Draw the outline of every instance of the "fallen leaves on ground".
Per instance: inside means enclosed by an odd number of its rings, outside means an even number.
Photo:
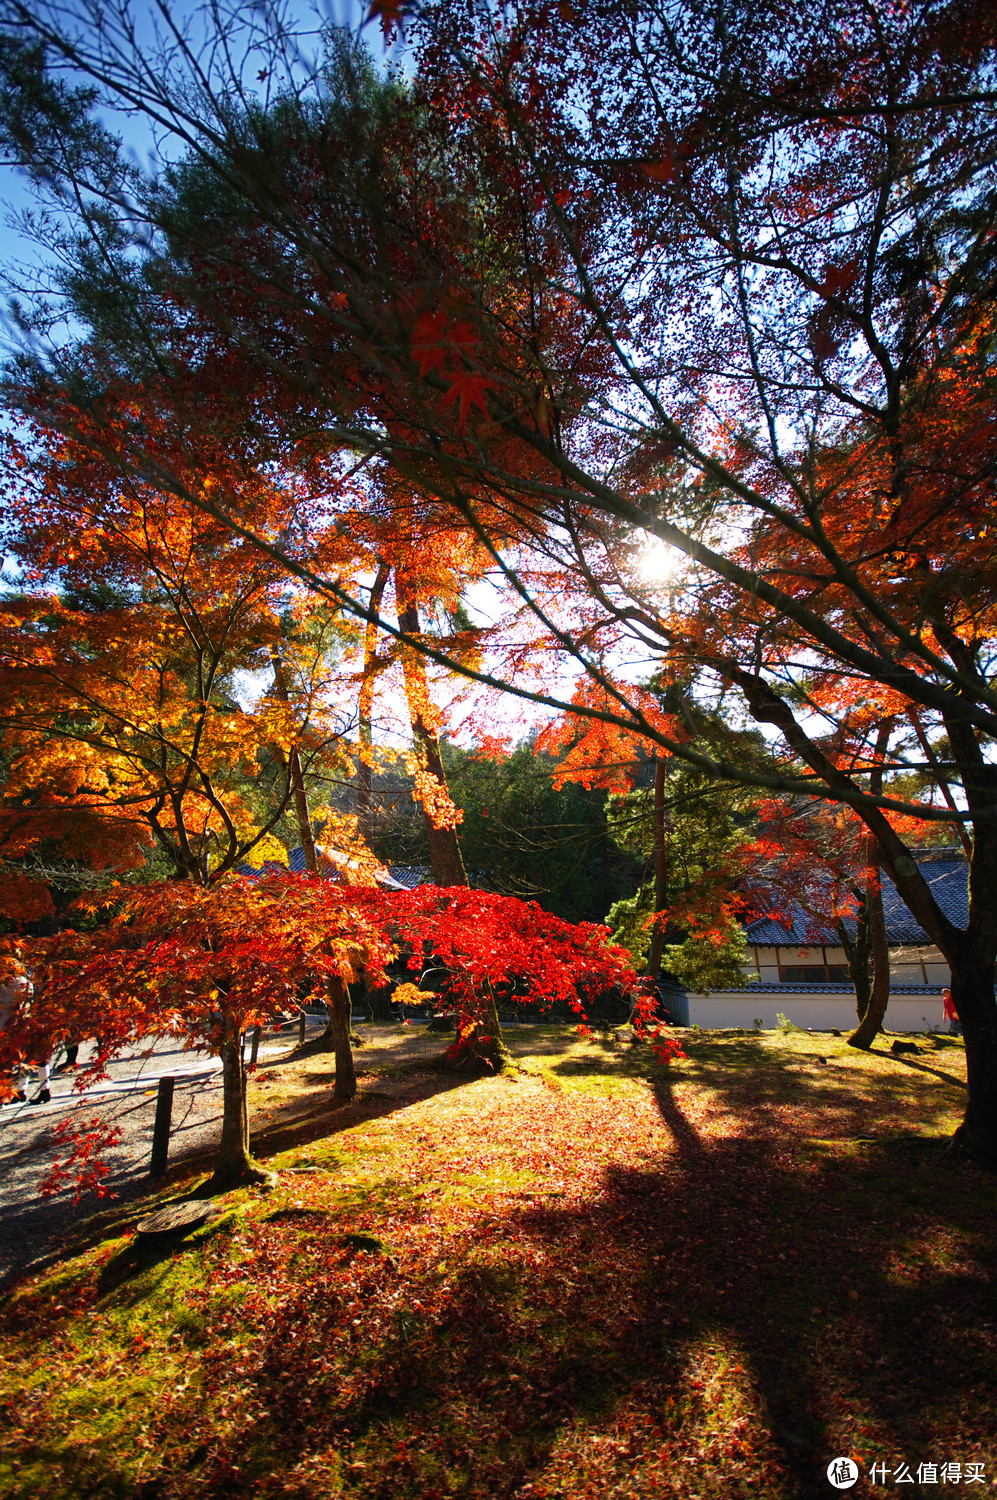
[[[828,1460],[850,1454],[863,1466],[855,1494],[881,1494],[894,1486],[870,1483],[872,1464],[983,1462],[987,1480],[969,1494],[994,1490],[994,1178],[946,1152],[943,1133],[958,1117],[961,1053],[955,1048],[918,1070],[879,1055],[857,1056],[829,1039],[692,1038],[687,1063],[661,1068],[646,1055],[575,1040],[523,1061],[523,1072],[446,1087],[430,1076],[407,1075],[384,1113],[285,1154],[277,1193],[232,1195],[225,1219],[166,1251],[143,1250],[127,1236],[45,1280],[28,1281],[6,1304],[2,1447],[18,1494],[135,1496],[462,1497],[806,1497],[825,1492]]]

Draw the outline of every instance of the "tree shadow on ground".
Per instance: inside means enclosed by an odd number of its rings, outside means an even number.
[[[938,1434],[952,1431],[992,1357],[997,1326],[986,1314],[991,1279],[979,1266],[931,1265],[931,1246],[966,1234],[980,1241],[988,1213],[988,1179],[967,1163],[953,1164],[941,1141],[912,1135],[883,1142],[843,1143],[836,1153],[832,1143],[790,1143],[771,1134],[704,1140],[686,1118],[666,1076],[655,1088],[661,1114],[675,1141],[674,1169],[653,1190],[677,1194],[684,1203],[681,1236],[660,1235],[662,1248],[671,1240],[668,1271],[683,1293],[666,1297],[664,1317],[679,1315],[693,1338],[710,1334],[743,1351],[742,1361],[752,1378],[759,1417],[779,1451],[779,1462],[801,1496],[821,1492],[830,1459],[875,1444],[885,1460],[934,1460]],[[649,1188],[623,1175],[609,1187],[624,1223],[635,1215],[634,1200]],[[649,1325],[662,1314],[662,1303],[653,1295],[644,1314]],[[657,1205],[648,1216],[663,1228],[668,1217]],[[978,1438],[990,1419],[982,1411]],[[807,1092],[826,1086],[804,1082]],[[934,1188],[926,1214],[927,1186]]]
[[[214,1148],[199,1147],[186,1151],[175,1143],[183,1128],[177,1128],[171,1138],[173,1153],[165,1175],[153,1181],[143,1163],[113,1177],[114,1199],[112,1204],[93,1193],[84,1195],[68,1228],[65,1222],[65,1204],[34,1199],[13,1209],[9,1204],[4,1215],[18,1214],[26,1235],[37,1238],[32,1226],[37,1219],[56,1241],[51,1250],[25,1263],[14,1263],[0,1284],[0,1296],[12,1292],[23,1278],[84,1255],[103,1241],[130,1233],[141,1216],[169,1203],[201,1197],[204,1176],[212,1170]],[[373,1080],[370,1090],[362,1085],[359,1099],[349,1106],[333,1106],[330,1087],[319,1095],[275,1104],[271,1120],[256,1124],[251,1133],[251,1150],[264,1160],[342,1133],[360,1124],[392,1115],[421,1099],[428,1099],[464,1086],[474,1078],[447,1072],[412,1073],[405,1070],[401,1085]],[[313,1080],[328,1083],[328,1075],[320,1074]]]
[[[777,1125],[784,1112],[796,1108],[828,1138],[844,1138],[863,1133],[895,1133],[915,1117],[919,1134],[941,1129],[965,1108],[966,1082],[955,1074],[879,1048],[865,1053],[846,1048],[828,1049],[819,1037],[800,1038],[780,1051],[756,1036],[748,1035],[735,1040],[727,1039],[721,1053],[706,1040],[687,1041],[687,1057],[678,1067],[653,1069],[653,1078],[677,1084],[684,1080],[707,1087],[736,1130]],[[629,1070],[633,1076],[646,1076],[647,1063],[636,1060]],[[863,1061],[869,1057],[884,1065],[870,1075]],[[912,1105],[912,1084],[918,1087],[915,1109]],[[611,1071],[612,1058],[604,1065]]]
[[[434,1070],[427,1072],[405,1072],[400,1081],[362,1080],[358,1099],[347,1105],[333,1105],[330,1090],[315,1098],[293,1099],[273,1106],[271,1118],[264,1123],[257,1121],[251,1131],[251,1150],[262,1160],[343,1132],[361,1123],[391,1115],[417,1101],[430,1099],[459,1088],[475,1079],[470,1075]],[[312,1075],[316,1081],[326,1081],[326,1075]]]
[[[662,1491],[695,1500],[805,1500],[828,1491],[824,1470],[830,1459],[857,1451],[866,1463],[992,1460],[995,1353],[993,1177],[947,1151],[938,1136],[902,1132],[909,1072],[878,1078],[878,1105],[802,1053],[764,1056],[748,1038],[731,1068],[694,1053],[682,1070],[653,1072],[654,1098],[671,1140],[636,1167],[610,1166],[592,1196],[569,1203],[535,1190],[527,1204],[488,1207],[445,1245],[419,1246],[419,1203],[396,1200],[385,1223],[417,1231],[397,1263],[377,1247],[345,1247],[338,1217],[289,1205],[246,1229],[246,1260],[224,1270],[247,1290],[237,1321],[224,1297],[212,1313],[210,1374],[221,1403],[235,1328],[241,1337],[232,1390],[251,1391],[252,1421],[218,1424],[196,1404],[165,1409],[153,1437],[180,1457],[157,1478],[156,1496],[334,1494],[372,1500],[506,1500],[533,1495],[644,1497]],[[959,1090],[946,1080],[927,1080],[921,1130],[950,1107]],[[710,1093],[694,1115],[681,1086],[709,1065]],[[643,1070],[610,1058],[586,1071],[629,1078]],[[364,1105],[334,1112],[334,1131],[372,1116]],[[415,1102],[408,1088],[375,1103],[384,1116]],[[426,1077],[431,1093],[463,1084],[459,1076]],[[882,1494],[863,1477],[853,1494]],[[111,1474],[101,1494],[124,1494]],[[275,1128],[312,1128],[311,1116]]]
[[[959,1078],[955,1075],[936,1068],[931,1067],[926,1064],[916,1062],[908,1056],[900,1056],[895,1059],[900,1066],[910,1070],[935,1077],[944,1082],[949,1083],[966,1093],[967,1085],[965,1080]]]
[[[315,1215],[293,1254],[327,1269],[327,1296],[305,1285],[271,1317],[263,1306],[251,1352],[243,1351],[240,1380],[253,1382],[255,1422],[215,1444],[208,1467],[162,1493],[181,1496],[223,1485],[227,1494],[274,1494],[324,1453],[353,1453],[336,1493],[391,1500],[420,1496],[647,1495],[657,1490],[732,1500],[757,1494],[804,1500],[825,1492],[828,1461],[857,1450],[866,1464],[987,1459],[993,1431],[992,1390],[997,1331],[993,1302],[993,1180],[931,1138],[824,1141],[774,1127],[763,1109],[737,1134],[712,1134],[688,1115],[675,1095],[682,1076],[665,1073],[654,1085],[658,1108],[675,1146],[638,1168],[608,1167],[598,1193],[580,1204],[548,1199],[485,1214],[447,1261],[404,1266],[401,1281],[377,1253],[343,1262],[334,1225]],[[802,1079],[798,1089],[823,1097],[827,1081]],[[864,1478],[855,1493],[875,1494]]]

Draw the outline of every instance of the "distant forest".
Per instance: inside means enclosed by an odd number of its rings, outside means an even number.
[[[445,742],[442,748],[450,796],[464,815],[457,831],[471,884],[536,901],[546,910],[569,921],[603,921],[615,901],[632,893],[644,876],[643,862],[614,842],[609,825],[606,792],[570,783],[557,790],[552,782],[557,761],[526,741],[504,759],[484,758]],[[377,769],[374,779],[374,815],[372,848],[386,865],[429,866],[429,853],[423,807],[412,798],[412,779],[399,763]]]

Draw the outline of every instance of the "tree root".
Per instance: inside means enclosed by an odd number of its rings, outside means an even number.
[[[959,1125],[950,1140],[948,1150],[954,1154],[964,1155],[975,1164],[993,1172],[997,1172],[997,1146],[988,1136],[984,1137],[982,1132],[972,1130],[968,1131],[965,1123]]]
[[[216,1169],[201,1191],[211,1197],[243,1186],[256,1186],[269,1190],[276,1188],[279,1182],[277,1174],[267,1169],[248,1156],[242,1163],[230,1168]]]

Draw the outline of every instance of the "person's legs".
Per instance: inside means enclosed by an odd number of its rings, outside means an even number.
[[[34,1098],[30,1100],[31,1106],[49,1102],[51,1097],[49,1085],[50,1079],[50,1064],[48,1058],[35,1067],[35,1083],[40,1085],[39,1091]]]

